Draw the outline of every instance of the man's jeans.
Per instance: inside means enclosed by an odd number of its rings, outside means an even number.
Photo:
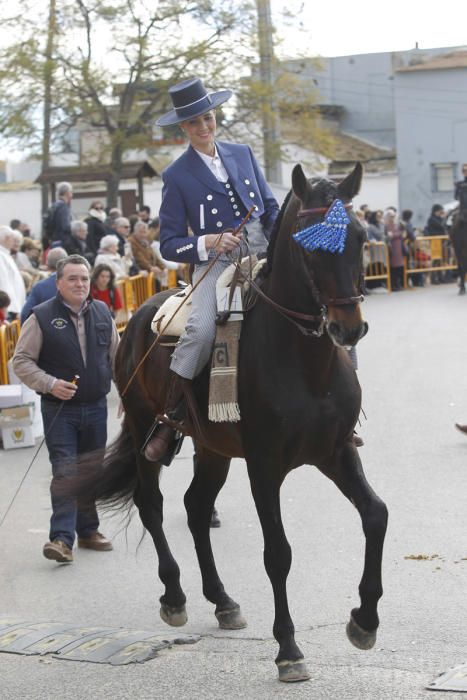
[[[81,507],[74,500],[54,495],[54,488],[60,480],[76,475],[76,457],[84,453],[105,448],[107,437],[107,408],[106,397],[90,403],[70,403],[65,401],[59,411],[61,403],[42,398],[41,407],[47,446],[52,467],[53,478],[51,484],[52,515],[50,525],[50,540],[59,539],[72,548],[76,531],[79,537],[88,537],[98,529],[99,521],[95,505],[86,504],[86,508]]]

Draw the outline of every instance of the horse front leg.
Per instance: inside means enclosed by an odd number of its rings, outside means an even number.
[[[224,457],[200,447],[196,447],[194,476],[184,498],[188,519],[188,523],[194,542],[202,579],[203,595],[216,606],[215,613],[220,628],[232,630],[244,628],[247,624],[241,613],[240,607],[226,592],[217,571],[211,545],[210,534],[210,527],[212,512],[216,498],[226,480],[230,464],[230,458]]]
[[[351,617],[346,629],[348,638],[355,647],[364,650],[371,649],[375,643],[379,619],[377,611],[378,602],[383,593],[381,572],[383,547],[387,524],[388,514],[386,505],[375,493],[366,479],[358,452],[350,440],[335,458],[329,469],[319,467],[323,472],[333,480],[345,496],[349,499],[359,512],[366,541],[365,548],[364,570],[359,586],[361,605],[351,611]]]
[[[160,598],[160,615],[163,621],[172,626],[183,626],[187,621],[187,615],[185,606],[186,598],[180,584],[180,571],[178,565],[171,552],[163,530],[163,497],[159,487],[159,466],[148,462],[141,456],[138,460],[139,482],[134,494],[134,502],[138,509],[142,523],[149,532],[153,540],[157,552],[159,565],[158,570],[159,577],[165,588],[165,592]]]
[[[259,469],[257,460],[247,460],[252,492],[262,529],[264,542],[264,564],[273,589],[275,612],[273,634],[279,645],[279,651],[275,661],[277,665],[280,681],[291,682],[310,680],[310,675],[303,660],[303,655],[295,640],[295,628],[290,615],[287,596],[286,583],[291,564],[291,548],[287,540],[281,519],[280,498],[280,489],[283,478],[274,479],[278,472],[277,466],[270,462]]]

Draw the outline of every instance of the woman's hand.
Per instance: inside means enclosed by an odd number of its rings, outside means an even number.
[[[227,253],[233,251],[238,246],[239,246],[243,238],[243,234],[240,231],[238,234],[234,234],[232,230],[227,230],[220,234],[206,234],[205,239],[206,249],[214,249],[218,252],[223,253]]]

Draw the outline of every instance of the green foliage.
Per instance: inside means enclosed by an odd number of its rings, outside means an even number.
[[[49,1],[19,0],[20,9],[16,17],[8,16],[5,2],[0,10],[0,22],[10,38],[0,50],[0,131],[4,140],[36,152],[42,149],[44,138],[44,106],[48,84],[50,95],[50,147],[60,149],[71,128],[85,129],[90,126],[102,135],[95,140],[94,161],[111,163],[118,181],[118,171],[125,153],[130,149],[153,148],[162,134],[153,128],[156,118],[171,107],[167,91],[168,86],[191,75],[200,75],[211,89],[231,87],[236,94],[235,109],[226,109],[227,123],[233,130],[241,122],[244,126],[259,123],[259,116],[268,88],[250,76],[251,69],[257,59],[256,6],[252,0],[89,0],[54,0],[56,12],[49,27]],[[298,91],[285,81],[281,88],[280,103],[299,104]],[[292,111],[299,122],[305,114],[308,123],[313,117],[304,108],[297,111],[294,106]],[[47,26],[51,35],[52,55],[47,59]],[[316,129],[312,141],[318,139]]]

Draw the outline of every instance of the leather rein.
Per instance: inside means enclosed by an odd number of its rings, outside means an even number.
[[[289,309],[279,304],[269,297],[255,281],[252,277],[251,265],[250,272],[247,278],[244,278],[251,286],[259,296],[281,315],[296,326],[304,336],[320,337],[323,335],[326,321],[327,311],[328,307],[337,307],[349,305],[354,305],[363,302],[364,298],[363,294],[341,298],[329,298],[321,302],[321,295],[311,275],[310,279],[312,290],[312,297],[315,302],[321,306],[319,314],[307,314]],[[330,207],[319,207],[321,208],[301,209],[297,214],[297,220],[302,217],[317,214],[326,214]],[[318,323],[318,328],[309,329],[298,321]],[[352,204],[344,204],[346,209],[352,208]],[[240,270],[239,262],[234,262],[238,270]]]

